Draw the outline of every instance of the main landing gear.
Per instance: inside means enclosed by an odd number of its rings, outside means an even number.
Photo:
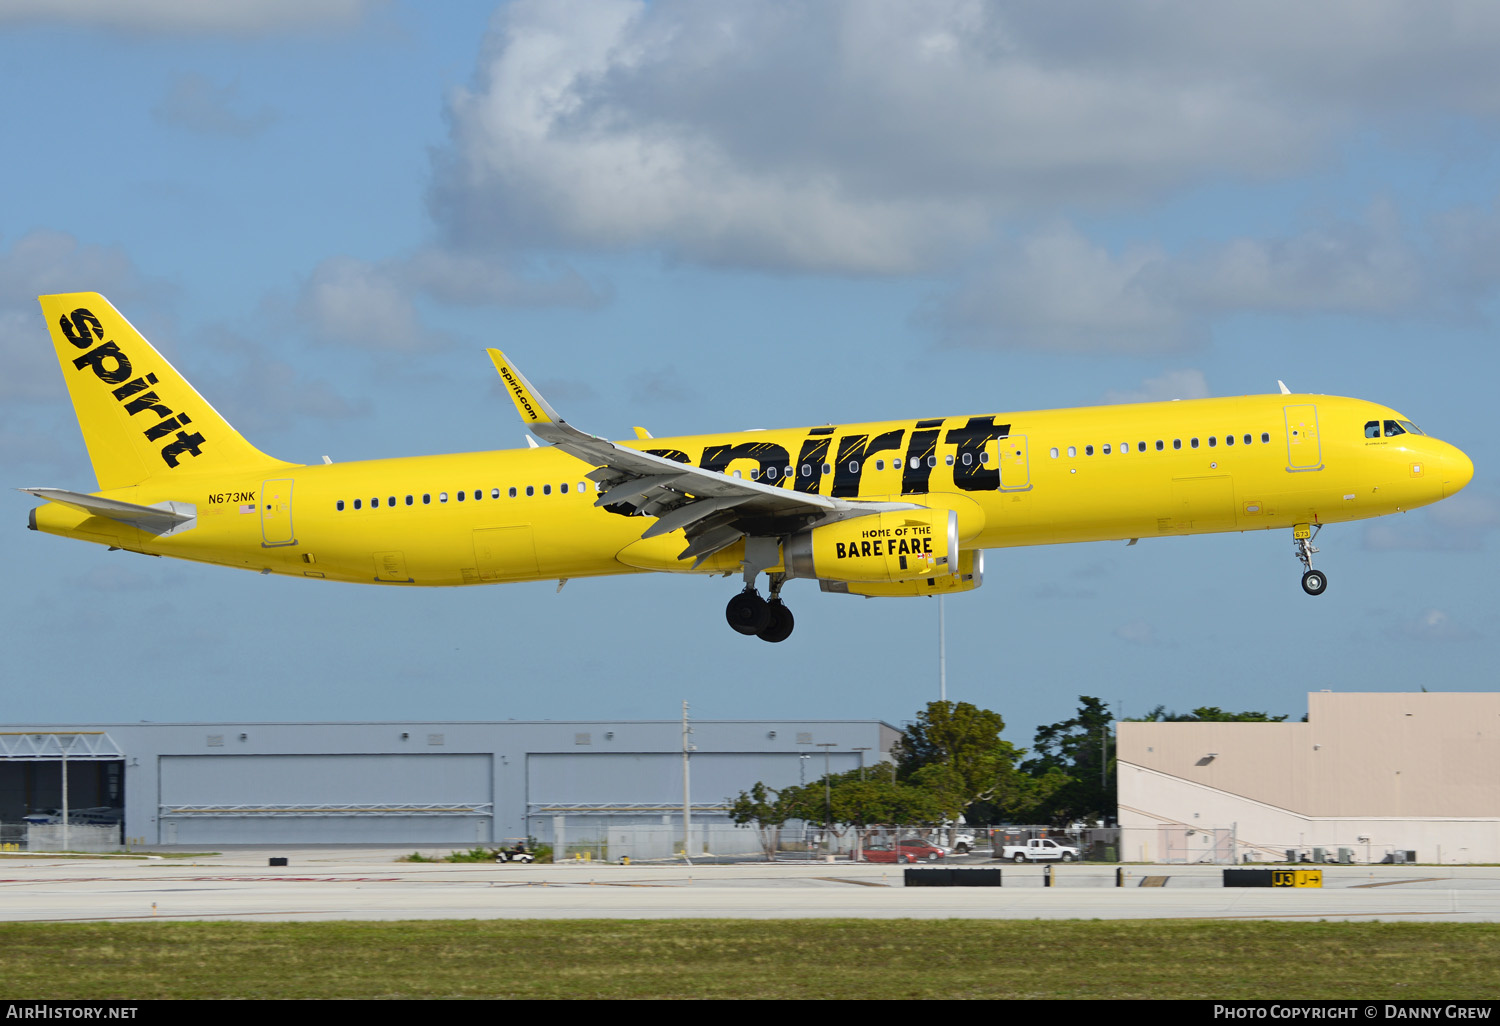
[[[726,618],[731,628],[744,635],[754,635],[765,641],[775,643],[783,641],[792,633],[795,622],[792,612],[782,603],[779,594],[785,579],[785,574],[770,574],[771,587],[769,600],[762,598],[756,590],[752,581],[747,583],[744,590],[731,599],[726,608]]]
[[[1319,551],[1311,542],[1322,528],[1320,524],[1310,527],[1306,525],[1295,525],[1294,530],[1294,553],[1305,568],[1301,581],[1303,590],[1309,595],[1315,596],[1320,595],[1327,589],[1327,577],[1323,572],[1313,569],[1311,556]]]

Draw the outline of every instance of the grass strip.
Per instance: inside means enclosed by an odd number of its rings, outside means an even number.
[[[1500,998],[1500,930],[1485,924],[1330,922],[1299,923],[1166,921],[742,920],[428,921],[297,923],[177,922],[74,924],[0,923],[0,997],[11,999],[342,998],[723,999],[900,998],[1461,999]]]

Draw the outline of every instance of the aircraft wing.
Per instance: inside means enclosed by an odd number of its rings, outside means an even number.
[[[603,487],[594,504],[658,518],[642,535],[644,539],[683,529],[689,543],[678,559],[696,558],[695,564],[748,535],[774,537],[825,523],[879,512],[922,508],[912,503],[852,501],[832,498],[730,476],[627,447],[584,432],[565,422],[500,350],[490,349],[489,354],[523,420],[534,435],[597,469],[585,475]]]

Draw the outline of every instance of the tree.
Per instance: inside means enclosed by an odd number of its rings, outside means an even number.
[[[729,801],[729,814],[737,825],[755,825],[767,861],[774,861],[779,842],[781,828],[788,819],[795,818],[800,814],[798,788],[783,789],[779,792],[758,781],[747,792],[742,791],[737,798]]]
[[[1052,773],[1051,782],[1054,786],[1036,808],[1050,822],[1064,823],[1083,818],[1114,818],[1117,814],[1112,758],[1109,754],[1113,717],[1099,699],[1081,695],[1078,714],[1067,720],[1037,727],[1032,758],[1022,765],[1022,772],[1041,781]],[[1064,783],[1054,773],[1061,773],[1068,778]]]
[[[1267,712],[1251,711],[1235,713],[1224,711],[1218,707],[1200,707],[1187,714],[1166,711],[1165,705],[1159,705],[1144,717],[1136,718],[1125,718],[1130,722],[1281,722],[1287,720],[1287,715],[1271,716]]]
[[[974,803],[992,799],[1022,753],[999,736],[1005,725],[1000,714],[963,702],[932,701],[906,729],[903,737],[894,748],[898,779],[921,787],[936,796],[945,818],[955,819]]]

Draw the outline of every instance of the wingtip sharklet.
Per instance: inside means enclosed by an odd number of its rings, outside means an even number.
[[[491,348],[487,351],[523,421],[530,424],[560,423],[561,419],[556,412],[540,395],[535,388],[505,355],[501,350]]]

